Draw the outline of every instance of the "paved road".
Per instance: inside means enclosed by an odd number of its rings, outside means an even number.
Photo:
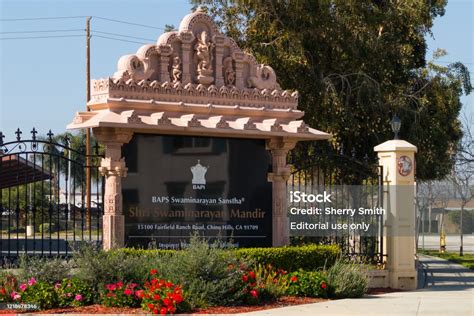
[[[371,315],[378,316],[432,316],[437,315],[474,316],[474,272],[442,259],[426,256],[421,256],[420,261],[425,270],[421,282],[424,288],[414,291],[399,292],[379,295],[369,295],[359,299],[345,299],[313,304],[309,304],[248,313],[241,315],[329,315],[352,316],[356,315],[367,316]]]
[[[447,251],[454,252],[458,252],[460,244],[460,235],[446,235],[446,243]],[[439,250],[439,235],[425,235],[425,243],[424,241],[425,249],[432,249]],[[469,253],[474,253],[474,234],[467,234],[463,236],[463,241],[464,247],[463,245],[464,252]],[[423,244],[422,240],[422,236],[420,234],[419,239],[418,246],[421,250]]]

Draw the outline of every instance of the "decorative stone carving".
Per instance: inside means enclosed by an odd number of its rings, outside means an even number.
[[[236,77],[236,73],[234,69],[233,61],[232,57],[229,56],[224,59],[224,77],[225,85],[228,86],[233,86],[235,83]]]
[[[248,84],[249,88],[266,89],[272,90],[276,88],[277,84],[276,79],[276,75],[272,67],[262,64],[257,67],[256,76],[248,78]]]
[[[117,72],[112,76],[117,79],[122,78],[126,80],[130,79],[137,80],[149,79],[150,75],[152,74],[153,70],[150,66],[149,59],[147,58],[141,60],[135,55],[125,55],[120,58],[118,62]],[[92,87],[100,87],[101,91],[103,88],[98,85]]]
[[[172,72],[172,77],[173,83],[181,82],[182,78],[181,63],[181,59],[177,56],[176,55],[173,59]]]
[[[197,74],[198,72],[197,81],[202,84],[208,85],[214,82],[212,63],[212,56],[214,45],[209,38],[207,32],[202,31],[197,39],[197,44],[195,45],[196,57],[198,62],[197,65]]]

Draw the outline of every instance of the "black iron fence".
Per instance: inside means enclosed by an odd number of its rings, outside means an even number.
[[[289,162],[292,166],[292,170],[288,185],[288,191],[300,191],[309,193],[330,192],[333,200],[331,204],[323,202],[316,205],[322,209],[326,207],[359,209],[360,207],[368,209],[379,209],[383,207],[383,171],[381,166],[368,163],[367,157],[361,161],[353,155],[347,155],[326,150],[324,152],[316,151],[311,155],[306,155],[302,158],[294,152],[289,154]],[[370,232],[366,234],[361,234],[352,229],[334,231],[330,233],[308,236],[292,237],[292,244],[312,243],[327,244],[338,244],[344,256],[359,262],[381,264],[385,263],[384,252],[384,246],[383,215],[368,215],[362,217],[363,222],[370,224]],[[337,217],[337,224],[349,224],[354,219],[349,217]],[[300,208],[310,208],[315,203],[305,203],[300,201],[296,204]],[[332,220],[330,216],[321,215],[318,220],[325,223]]]
[[[76,139],[74,145],[68,135],[54,136],[50,130],[45,137],[37,137],[37,131],[33,128],[29,139],[22,138],[22,133],[18,128],[14,141],[3,142],[5,137],[0,131],[0,253],[2,264],[15,263],[20,255],[68,256],[77,244],[84,241],[102,243],[102,225],[104,182],[98,171],[100,162],[99,147],[95,146],[93,155],[86,156],[84,142]],[[88,175],[90,178],[90,190],[86,189]]]

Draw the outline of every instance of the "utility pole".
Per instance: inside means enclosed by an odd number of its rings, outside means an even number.
[[[87,128],[86,131],[86,226],[89,231],[89,236],[91,236],[91,177],[91,141],[90,143],[91,133],[90,128]],[[90,23],[91,17],[87,17],[86,20],[86,105],[87,111],[91,111],[87,103],[91,100],[90,81]]]

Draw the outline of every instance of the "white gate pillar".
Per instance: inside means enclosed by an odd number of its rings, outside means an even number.
[[[384,247],[387,258],[387,265],[389,272],[389,281],[392,288],[409,290],[417,288],[417,273],[415,265],[415,224],[414,179],[415,154],[417,147],[403,140],[396,139],[385,142],[375,147],[374,150],[378,153],[379,163],[383,168],[384,202],[384,208],[386,211],[386,216],[384,234]]]

